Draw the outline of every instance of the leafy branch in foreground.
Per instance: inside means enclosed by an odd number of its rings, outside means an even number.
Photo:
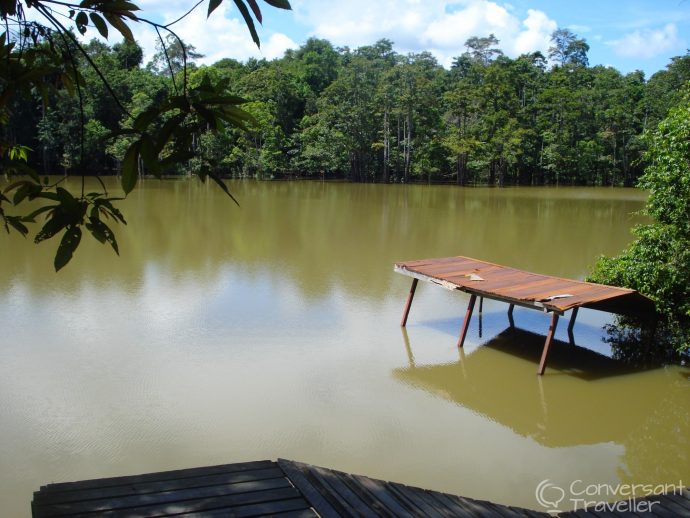
[[[621,317],[609,329],[610,340],[617,356],[643,363],[680,351],[690,350],[690,88],[686,87],[684,101],[671,111],[654,132],[647,135],[648,147],[646,158],[649,164],[638,185],[650,192],[644,213],[652,218],[652,223],[636,226],[633,232],[637,239],[617,257],[601,257],[589,279],[595,282],[624,286],[638,290],[655,301],[659,319],[654,325]]]
[[[140,174],[147,173],[159,177],[171,167],[185,163],[194,156],[193,140],[206,131],[217,131],[229,125],[245,130],[254,120],[241,106],[245,100],[227,93],[229,84],[204,77],[198,86],[190,87],[188,79],[187,48],[171,27],[182,20],[202,4],[201,0],[174,22],[162,25],[140,16],[138,5],[124,0],[84,0],[79,3],[56,0],[1,0],[0,17],[6,29],[0,36],[0,166],[5,176],[24,175],[23,179],[10,183],[0,194],[0,220],[7,231],[14,230],[25,236],[30,232],[27,224],[36,223],[39,216],[45,221],[33,240],[38,243],[63,234],[53,263],[57,272],[69,262],[80,243],[84,227],[98,242],[110,244],[115,252],[119,252],[115,234],[104,220],[125,224],[125,218],[113,203],[122,199],[109,196],[102,181],[102,192],[85,192],[84,169],[84,146],[86,119],[84,111],[85,81],[78,66],[83,63],[94,72],[125,117],[122,127],[111,134],[110,139],[125,138],[128,143],[121,165],[123,191],[128,194],[135,188]],[[82,177],[81,192],[76,194],[59,185],[44,180],[26,163],[30,149],[10,135],[7,128],[16,98],[39,96],[45,109],[60,91],[78,99],[80,118],[78,156],[71,157]],[[84,35],[93,28],[106,40],[114,29],[128,42],[134,42],[130,23],[145,23],[156,30],[169,66],[172,87],[165,96],[135,116],[129,112],[96,62],[89,54],[74,32]],[[262,22],[262,13],[256,0],[232,0],[242,15],[255,43],[260,44],[254,21]],[[170,35],[182,49],[182,69],[176,73],[170,65],[162,32]],[[221,179],[207,167],[195,172],[203,182],[210,177],[233,201],[237,202]],[[283,9],[291,9],[288,0],[263,0],[269,5]],[[208,17],[224,0],[208,0]],[[43,22],[33,21],[26,16],[30,9],[37,14]],[[31,213],[21,205],[29,201],[33,202]],[[11,206],[18,212],[12,215],[6,210]]]

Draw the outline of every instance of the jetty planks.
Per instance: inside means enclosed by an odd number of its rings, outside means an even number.
[[[170,471],[140,475],[98,479],[42,486],[34,495],[32,510],[34,517],[83,516],[150,517],[183,516],[188,518],[277,516],[282,517],[386,517],[409,516],[470,518],[480,516],[545,518],[553,514],[479,500],[413,487],[283,459],[276,461],[261,461]],[[637,514],[651,517],[690,516],[690,493],[685,489],[680,493],[645,497],[655,503],[650,513]],[[563,513],[557,516],[600,516],[598,511],[589,509]],[[614,511],[606,516],[627,516],[631,513]]]
[[[413,282],[403,312],[401,326],[405,327],[419,279],[450,289],[470,293],[470,299],[457,346],[463,346],[476,299],[480,296],[480,311],[483,297],[509,303],[509,324],[513,325],[512,310],[515,305],[551,313],[552,317],[537,374],[543,374],[559,316],[572,309],[568,331],[571,336],[578,309],[582,307],[620,314],[648,318],[654,318],[655,306],[653,301],[634,290],[534,273],[464,256],[449,257],[399,262],[394,265],[394,271],[413,277]]]
[[[158,517],[183,515],[198,516],[258,516],[280,513],[297,513],[301,516],[316,516],[310,504],[275,462],[267,461],[250,462],[121,477],[98,479],[67,483],[50,484],[35,492],[31,510],[35,518],[80,515]]]
[[[34,518],[81,516],[156,517],[176,516],[197,517],[232,516],[266,516],[335,518],[342,516],[360,516],[374,518],[381,516],[457,516],[498,515],[507,517],[528,516],[549,516],[542,513],[416,488],[283,459],[276,461],[260,461],[66,483],[48,484],[33,494],[32,511]]]
[[[534,273],[510,267],[462,256],[400,262],[395,264],[395,271],[420,279],[438,283],[450,289],[455,289],[494,299],[529,305],[551,312],[563,313],[576,307],[586,307],[594,309],[601,307],[618,307],[625,314],[630,313],[631,306],[639,311],[633,313],[647,313],[654,310],[653,302],[633,289],[622,288]],[[481,277],[482,280],[473,280],[473,276]],[[554,298],[564,295],[571,295],[570,297]]]

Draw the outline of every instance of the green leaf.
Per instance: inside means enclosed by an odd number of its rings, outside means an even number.
[[[215,112],[212,110],[210,110],[201,105],[195,104],[193,106],[197,112],[213,130],[218,130],[219,126],[219,122]]]
[[[7,223],[24,236],[28,235],[28,228],[21,222],[22,218],[15,216],[8,216],[4,218]]]
[[[237,7],[242,15],[247,26],[249,30],[253,40],[258,47],[260,47],[260,41],[257,33],[255,28],[253,20],[247,8],[242,0],[234,0]]]
[[[186,150],[188,151],[181,151],[175,152],[160,161],[161,168],[165,168],[185,161],[194,158],[195,154],[193,152]]]
[[[134,38],[130,28],[129,28],[127,24],[123,21],[121,16],[107,12],[103,12],[106,19],[127,41],[134,42]]]
[[[242,109],[235,106],[228,106],[224,107],[222,111],[223,115],[228,116],[245,121],[249,122],[254,125],[258,125],[258,123],[254,116],[250,113]]]
[[[34,222],[36,217],[41,214],[48,211],[52,210],[57,207],[53,205],[46,205],[35,210],[30,213],[22,218],[23,221]]]
[[[129,194],[135,187],[139,176],[138,161],[140,145],[140,141],[136,141],[130,145],[125,154],[122,164],[122,173],[121,184],[125,194]]]
[[[147,127],[156,117],[160,115],[160,109],[156,106],[151,106],[142,112],[134,119],[133,126],[136,130],[140,131],[144,131]]]
[[[239,207],[240,205],[236,198],[232,195],[227,186],[222,180],[221,178],[212,173],[209,173],[208,176],[219,186],[220,186],[223,191],[233,200],[235,204]]]
[[[56,272],[65,266],[72,258],[74,253],[80,242],[82,234],[81,228],[78,226],[71,226],[67,228],[58,247],[54,261],[54,265]]]
[[[264,0],[265,2],[274,7],[282,9],[291,10],[291,6],[288,0]]]
[[[143,134],[141,140],[140,152],[145,168],[152,174],[158,177],[160,174],[160,164],[158,158],[158,153],[155,148],[153,141],[149,135]]]
[[[31,183],[27,182],[19,187],[16,191],[13,198],[13,204],[17,205],[22,202],[25,198],[29,197],[31,199],[33,195],[40,191],[41,187]]]
[[[77,14],[75,21],[78,30],[82,35],[85,34],[86,30],[86,26],[88,23],[88,18],[86,13],[82,11]]]
[[[58,197],[58,199],[66,203],[72,203],[76,201],[74,197],[69,191],[62,187],[57,187],[56,189],[56,193]]]
[[[166,121],[158,133],[155,140],[157,151],[160,152],[170,139],[175,130],[179,127],[186,118],[186,114],[182,113],[171,118]]]
[[[117,200],[121,200],[124,198],[113,198],[109,199],[100,199],[95,201],[94,204],[99,210],[105,212],[106,216],[109,215],[114,218],[121,223],[126,225],[126,221],[123,216],[121,212],[117,208],[113,206],[111,202]]]
[[[247,2],[252,10],[256,18],[259,22],[260,23],[262,23],[262,14],[256,0],[247,0]]]
[[[67,224],[65,218],[58,215],[57,211],[53,211],[51,218],[46,222],[41,230],[37,234],[33,240],[37,244],[47,239],[51,238],[63,229],[64,229]]]
[[[113,232],[107,225],[95,216],[91,216],[88,223],[86,223],[86,227],[99,242],[103,243],[108,242],[118,256],[119,254],[119,248]]]
[[[208,10],[207,17],[209,17],[214,10],[221,4],[223,0],[210,0]]]
[[[187,97],[183,95],[178,96],[172,96],[167,99],[161,106],[161,111],[167,111],[176,108],[182,111],[189,111],[189,103]]]
[[[89,16],[93,24],[101,35],[103,37],[106,39],[108,38],[108,31],[107,24],[99,14],[91,12]]]

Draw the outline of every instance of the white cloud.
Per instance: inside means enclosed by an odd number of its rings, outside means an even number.
[[[238,18],[230,16],[237,14],[236,10],[228,9],[228,3],[222,3],[207,20],[206,3],[199,7],[172,28],[185,42],[194,45],[197,51],[205,56],[199,60],[199,64],[210,64],[224,58],[230,58],[245,60],[250,57],[271,59],[281,57],[287,48],[295,48],[299,46],[287,36],[281,33],[268,33],[257,24],[262,49],[256,47],[244,22]],[[154,55],[157,36],[154,30],[145,24],[140,23],[131,25],[135,38],[145,50],[145,63]],[[188,2],[175,1],[170,3],[165,2],[165,7],[159,10],[166,12],[163,20],[155,20],[163,24],[171,22],[181,16],[189,6]],[[162,2],[154,0],[140,2],[143,11],[156,12]]]
[[[529,9],[528,16],[523,22],[525,29],[520,32],[515,39],[514,46],[514,52],[521,54],[538,50],[546,55],[551,42],[551,35],[557,28],[557,23],[553,20],[549,19],[547,15],[540,11]]]
[[[465,40],[473,36],[485,37],[492,33],[500,40],[500,48],[511,57],[522,53],[548,50],[551,34],[558,25],[542,11],[530,9],[524,19],[520,19],[512,6],[488,0],[428,0],[423,2],[418,0],[351,0],[347,2],[327,3],[320,0],[302,0],[295,2],[295,16],[304,24],[313,27],[312,35],[330,40],[334,45],[348,45],[354,47],[372,43],[381,38],[387,38],[393,41],[399,51],[408,52],[431,50],[443,65],[448,65],[454,57],[463,53]]]
[[[267,39],[269,40],[263,42],[261,47],[262,51],[261,54],[268,60],[282,57],[287,49],[294,49],[298,48],[298,44],[284,34],[280,33],[274,33]]]
[[[675,24],[670,23],[659,29],[645,29],[639,30],[626,34],[620,39],[609,42],[614,48],[616,54],[624,57],[646,59],[655,57],[667,51],[675,49],[681,49],[685,47],[685,41],[678,36],[678,31]]]

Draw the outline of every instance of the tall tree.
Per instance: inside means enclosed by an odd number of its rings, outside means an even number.
[[[552,45],[550,47],[548,53],[548,57],[563,66],[568,64],[588,66],[588,60],[587,53],[590,48],[585,39],[580,39],[567,28],[558,28],[552,33],[551,38]]]
[[[501,49],[497,47],[499,41],[492,33],[487,37],[480,37],[474,36],[465,41],[465,46],[467,49],[467,55],[476,62],[486,66],[487,65],[496,58],[503,55],[503,53]]]

